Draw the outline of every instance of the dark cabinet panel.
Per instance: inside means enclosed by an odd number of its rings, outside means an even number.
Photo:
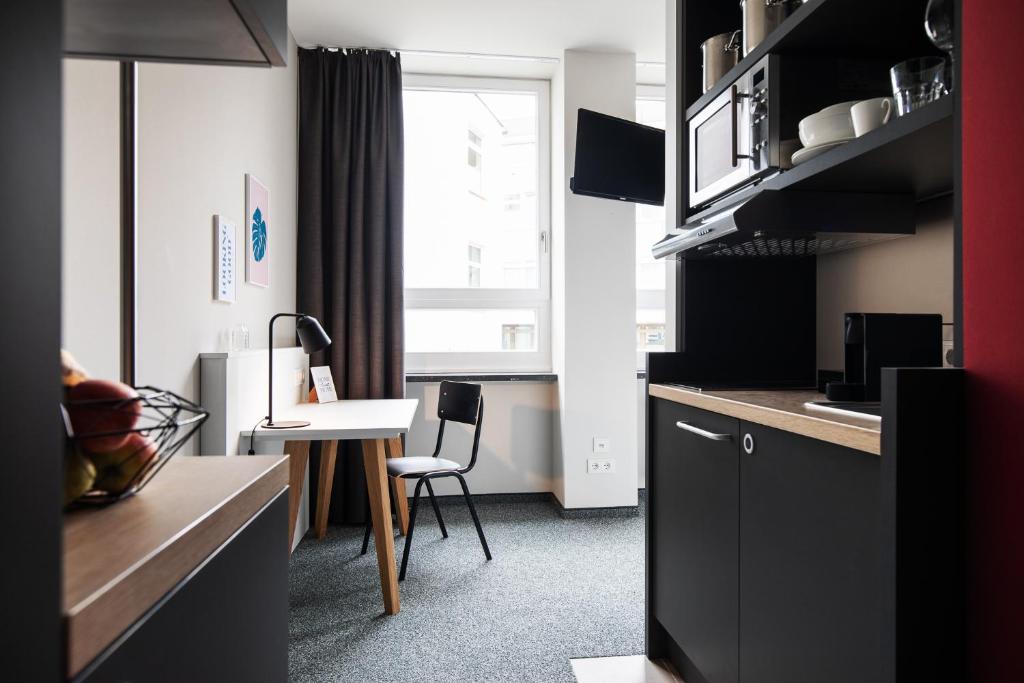
[[[0,603],[3,607],[0,635],[1,680],[22,683],[51,683],[61,678],[61,572],[63,439],[54,415],[62,396],[57,359],[61,343],[61,135],[61,4],[56,0],[32,0],[28,2],[0,2],[0,92],[8,93],[0,110],[0,204],[4,209],[4,224],[0,231],[0,292],[0,319],[6,332],[0,336],[0,414],[5,415],[4,453],[0,460],[0,479],[3,483],[0,510],[4,525],[4,554],[0,567]]]
[[[653,584],[653,615],[700,674],[708,683],[735,683],[739,680],[738,661],[739,471],[737,439],[739,422],[735,419],[656,399],[650,401],[653,417],[653,470],[648,473],[648,488],[651,493]],[[684,680],[699,680],[692,672],[683,670]],[[679,423],[706,434],[684,429]]]
[[[282,541],[286,536],[288,494],[284,490],[219,549],[148,612],[75,680],[84,683],[121,683],[127,681],[145,681],[149,683],[176,683],[184,681],[217,681],[278,682],[287,680],[288,613],[288,552]]]
[[[65,53],[70,56],[157,61],[275,66],[285,66],[288,45],[287,0],[65,0]]]
[[[740,480],[740,669],[745,680],[760,683],[860,683],[881,680],[882,579],[880,521],[880,458],[854,450],[745,422],[741,423]]]

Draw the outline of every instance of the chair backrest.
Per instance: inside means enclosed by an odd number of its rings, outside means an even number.
[[[439,456],[442,445],[445,424],[449,420],[471,425],[475,425],[474,438],[470,463],[461,470],[467,472],[474,467],[477,457],[481,433],[483,416],[483,399],[480,385],[448,381],[441,381],[437,412],[440,422],[434,457]]]
[[[481,385],[448,381],[441,381],[437,412],[439,419],[455,421],[466,424],[476,425],[478,417],[478,407],[481,397]]]

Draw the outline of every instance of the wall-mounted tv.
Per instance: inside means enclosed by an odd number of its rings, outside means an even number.
[[[586,109],[580,108],[578,112],[574,174],[570,181],[570,189],[576,194],[655,205],[663,205],[665,180],[665,134],[662,130]]]

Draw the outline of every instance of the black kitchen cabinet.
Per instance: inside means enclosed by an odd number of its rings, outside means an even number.
[[[882,679],[883,587],[880,459],[875,455],[660,399],[651,399],[648,484],[650,497],[648,574],[650,617],[678,651],[673,658],[685,680],[712,683],[858,683]]]
[[[741,422],[740,480],[740,631],[739,667],[745,680],[760,683],[858,683],[881,680],[882,572],[881,568],[880,459],[870,454],[751,423]]]
[[[646,653],[650,659],[670,658],[689,683],[717,682],[724,671],[742,683],[897,683],[909,680],[966,681],[964,566],[964,373],[961,369],[887,368],[882,370],[882,422],[878,452],[833,444],[824,418],[820,440],[785,431],[787,409],[770,408],[743,391],[729,398],[692,391],[689,399],[722,412],[708,412],[651,395],[648,400],[647,447]],[[679,390],[683,354],[652,354],[648,359],[648,392]],[[675,423],[687,420],[706,431],[731,435],[732,441],[717,442],[681,432]],[[721,625],[731,623],[702,600],[708,593],[735,614],[736,634]],[[746,420],[757,414],[774,421],[775,429]],[[734,669],[722,663],[735,651]],[[699,632],[701,619],[715,629]],[[721,457],[708,465],[711,452]]]
[[[658,455],[648,480],[655,506],[650,517],[658,521],[653,530],[654,565],[658,567],[652,586],[653,614],[672,639],[682,647],[688,660],[680,664],[685,681],[705,680],[711,683],[738,683],[739,679],[739,494],[739,453],[737,444],[738,420],[667,401],[652,401],[653,445]]]
[[[119,683],[130,682],[167,683],[214,681],[279,682],[287,680],[288,611],[288,554],[282,550],[288,524],[288,492],[283,490],[196,569],[168,593],[76,677],[72,683]]]

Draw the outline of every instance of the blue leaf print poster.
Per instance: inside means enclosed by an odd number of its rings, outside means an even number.
[[[246,212],[248,227],[246,231],[246,279],[249,283],[267,288],[270,283],[270,249],[269,234],[270,228],[269,191],[254,175],[246,174]]]
[[[252,239],[254,260],[258,262],[262,261],[266,254],[266,222],[263,220],[260,208],[256,208],[252,216],[252,224],[251,228],[252,232],[251,239]]]

